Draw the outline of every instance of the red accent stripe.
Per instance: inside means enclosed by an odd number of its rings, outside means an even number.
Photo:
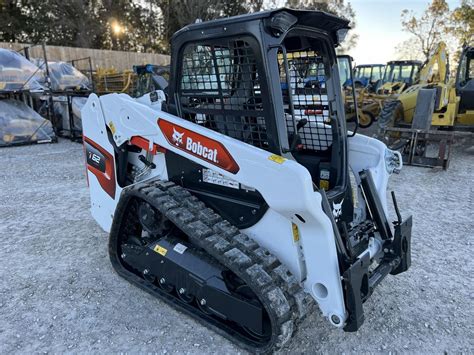
[[[115,199],[116,185],[115,172],[114,165],[115,163],[114,158],[111,154],[98,144],[93,141],[87,137],[83,136],[83,139],[85,143],[89,144],[103,154],[105,158],[105,173],[99,170],[93,166],[87,164],[87,169],[96,176],[98,180],[100,185],[108,195]],[[87,162],[87,156],[86,159]]]
[[[150,152],[155,155],[158,152],[162,152],[162,153],[166,152],[166,149],[161,147],[158,145],[154,143],[151,150],[150,149],[150,141],[147,139],[143,137],[139,136],[133,136],[130,141],[130,144],[134,145],[143,149]]]
[[[88,172],[87,163],[87,156],[85,144],[84,139],[83,140],[83,151],[84,157],[85,169],[85,173],[88,188],[90,186],[89,184],[89,180],[87,170]]]

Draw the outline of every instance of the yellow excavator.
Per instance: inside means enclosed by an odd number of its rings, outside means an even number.
[[[420,71],[418,81],[398,96],[396,100],[386,102],[379,117],[379,124],[383,137],[389,141],[389,145],[396,149],[404,149],[406,163],[415,165],[448,167],[450,145],[455,135],[460,136],[466,135],[458,131],[468,131],[474,129],[474,47],[466,45],[463,49],[455,78],[450,78],[446,46],[445,42],[440,42],[436,50]],[[426,157],[426,146],[435,142],[440,143],[437,157]]]

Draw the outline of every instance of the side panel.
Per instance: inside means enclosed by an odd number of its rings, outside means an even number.
[[[365,169],[369,169],[371,171],[373,179],[385,213],[388,216],[386,193],[389,178],[391,173],[387,167],[387,159],[391,158],[390,150],[380,141],[357,133],[355,136],[348,139],[349,155],[349,164],[354,174],[357,184],[360,184],[359,172]],[[359,195],[359,201],[363,197]]]
[[[109,142],[107,135],[107,130],[99,99],[95,94],[91,94],[87,102],[81,111],[83,126],[83,135],[86,158],[87,176],[89,185],[91,201],[91,212],[93,216],[104,231],[109,232],[110,230],[117,201],[122,189],[118,185],[116,179],[116,170],[113,145]]]

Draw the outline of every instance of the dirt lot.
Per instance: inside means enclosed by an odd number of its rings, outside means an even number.
[[[84,172],[81,144],[63,141],[58,144],[0,149],[0,353],[83,352],[236,353],[241,351],[227,341],[118,277],[112,269],[107,256],[107,236],[96,224],[89,214],[89,199]],[[360,332],[349,334],[334,329],[317,314],[309,316],[285,352],[308,353],[388,352],[427,353],[474,353],[474,284],[473,271],[474,201],[473,186],[474,148],[457,148],[448,172],[406,166],[400,174],[392,179],[390,188],[396,190],[403,215],[414,214],[412,270],[397,277],[388,277],[365,305],[366,321]]]

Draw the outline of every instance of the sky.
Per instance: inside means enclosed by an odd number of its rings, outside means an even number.
[[[355,64],[374,64],[379,63],[383,64],[390,60],[396,59],[395,46],[401,42],[410,38],[410,34],[402,31],[400,19],[400,15],[403,9],[413,10],[419,16],[428,5],[429,0],[354,0],[350,0],[356,14],[356,25],[355,32],[359,34],[359,39],[356,47],[348,52],[354,58]],[[448,5],[451,10],[460,5],[460,0],[448,0]]]

